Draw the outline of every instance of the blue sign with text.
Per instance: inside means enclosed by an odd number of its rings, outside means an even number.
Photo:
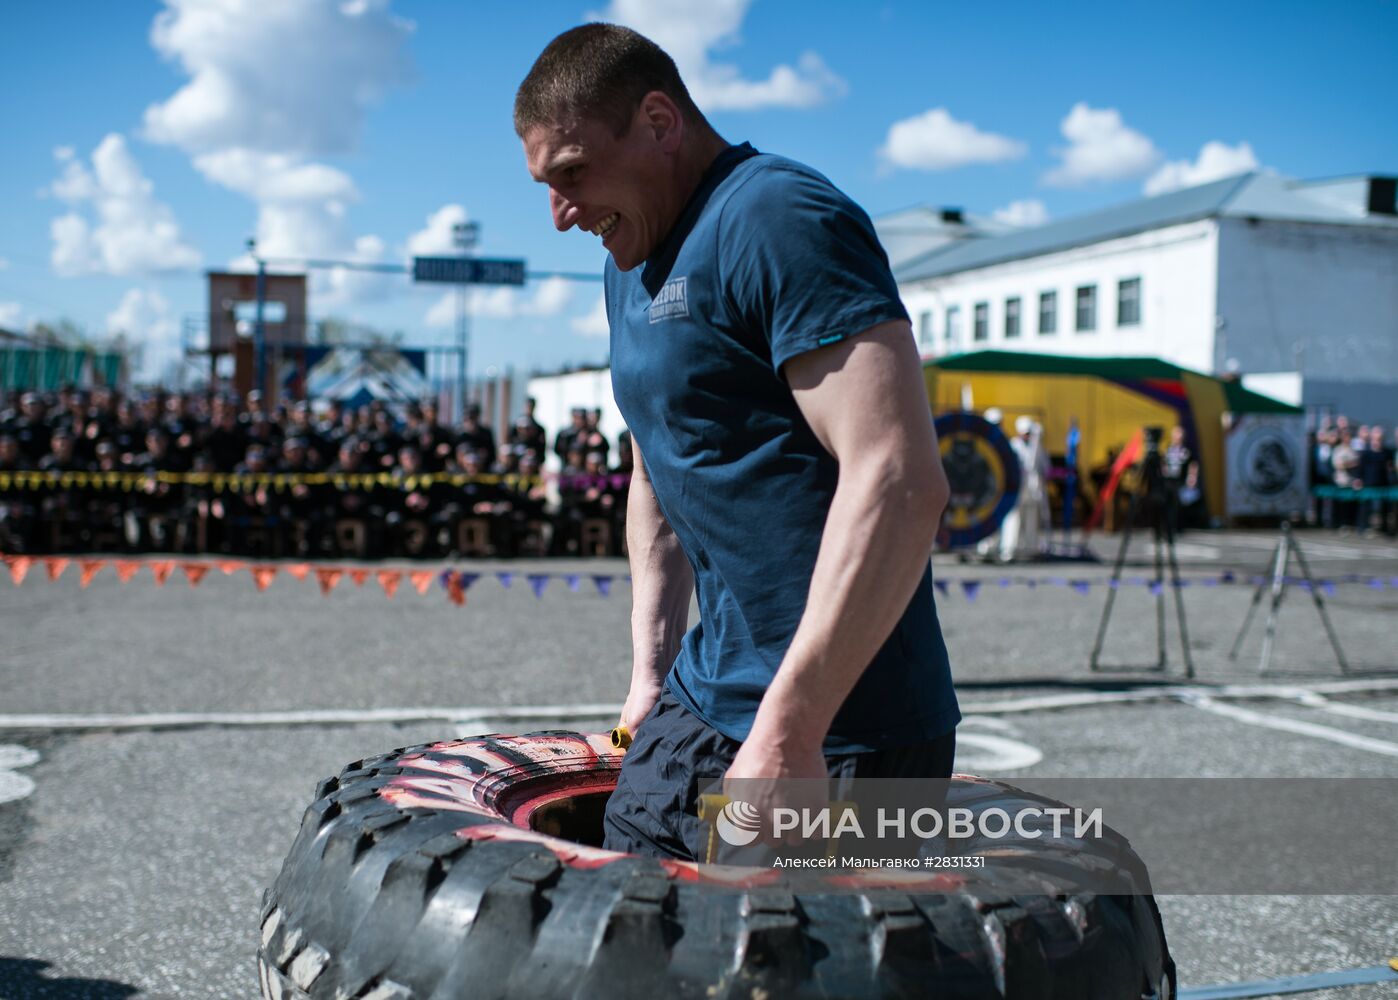
[[[525,260],[479,258],[475,257],[415,257],[413,261],[413,281],[426,282],[463,284],[524,285],[526,276]]]

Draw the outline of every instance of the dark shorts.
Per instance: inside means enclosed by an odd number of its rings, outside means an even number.
[[[701,782],[722,777],[742,744],[719,733],[679,703],[667,688],[639,727],[634,741],[626,752],[618,784],[609,801],[604,820],[606,849],[690,861],[698,860],[703,831],[697,813],[697,801]],[[826,756],[832,779],[908,778],[947,779],[951,774],[955,748],[955,730],[929,741],[879,751]]]

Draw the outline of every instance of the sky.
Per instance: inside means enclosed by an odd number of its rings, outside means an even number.
[[[184,328],[205,310],[204,271],[244,266],[249,237],[266,256],[405,262],[416,254],[450,253],[453,222],[480,224],[479,255],[524,258],[531,270],[600,273],[604,254],[595,236],[553,230],[545,189],[530,180],[510,118],[514,89],[553,35],[588,20],[618,21],[643,32],[671,52],[699,105],[722,136],[812,164],[874,216],[918,204],[954,207],[1030,226],[1255,168],[1300,178],[1398,172],[1398,1],[1134,4],[835,3],[819,0],[629,0],[492,4],[454,0],[72,0],[47,4],[6,0],[0,11],[0,327],[19,330],[67,319],[96,341],[119,332],[144,345],[143,375],[157,377],[179,363]],[[557,279],[472,292],[471,372],[530,371],[606,361],[600,283]],[[408,345],[452,343],[453,293],[400,276],[325,270],[312,274],[310,313],[400,333]]]

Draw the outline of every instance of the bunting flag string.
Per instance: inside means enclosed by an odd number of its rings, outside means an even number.
[[[522,572],[510,570],[470,571],[328,565],[300,562],[284,564],[233,559],[209,560],[179,560],[168,558],[126,558],[1,555],[13,586],[20,586],[33,577],[30,571],[41,564],[49,582],[58,582],[72,562],[78,563],[79,587],[86,590],[110,563],[120,584],[127,584],[147,568],[157,586],[163,586],[177,567],[194,589],[215,569],[230,577],[246,571],[259,592],[266,592],[282,572],[299,583],[314,578],[322,594],[328,597],[346,575],[360,588],[372,577],[386,598],[394,598],[404,580],[420,595],[427,596],[435,580],[453,605],[465,606],[468,592],[481,578],[492,577],[504,590],[511,590],[517,577],[522,578],[535,599],[543,600],[553,580],[561,580],[569,594],[583,594],[583,581],[589,578],[600,597],[609,598],[616,582],[631,583],[630,574],[559,572]],[[1126,576],[1119,579],[1015,576],[935,578],[933,583],[939,595],[946,600],[957,590],[968,603],[974,603],[987,590],[1006,590],[1017,587],[1064,589],[1084,597],[1101,588],[1141,588],[1158,598],[1169,588],[1238,586],[1252,588],[1271,581],[1270,575],[1226,573],[1182,578],[1175,583],[1141,576]],[[1355,585],[1378,591],[1398,590],[1398,576],[1347,574],[1313,581],[1316,588],[1326,595],[1334,595],[1340,585]],[[1302,576],[1286,576],[1284,584],[1308,590],[1313,584]]]

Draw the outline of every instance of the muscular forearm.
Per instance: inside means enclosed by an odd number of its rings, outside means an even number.
[[[687,627],[689,607],[694,585],[692,570],[676,536],[661,512],[647,478],[642,474],[634,476],[628,500],[627,539],[632,579],[633,607],[632,611],[633,685],[658,685],[672,665]]]
[[[889,473],[889,467],[868,461],[856,470],[844,469],[827,518],[803,616],[779,670],[760,705],[750,739],[772,746],[806,750],[819,747],[842,703],[904,613],[927,565],[947,490],[939,466]]]

